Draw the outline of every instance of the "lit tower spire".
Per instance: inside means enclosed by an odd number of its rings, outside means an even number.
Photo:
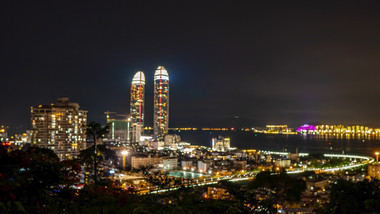
[[[157,70],[155,71],[154,80],[154,126],[153,137],[154,141],[162,141],[164,136],[164,135],[168,133],[169,111],[169,78],[167,70],[162,66],[158,66]]]
[[[144,102],[145,80],[145,76],[143,72],[142,71],[138,71],[133,77],[131,87],[130,111],[131,117],[131,128],[132,132],[131,137],[132,137],[131,142],[134,143],[138,143],[140,139],[141,133],[143,129],[144,123]]]

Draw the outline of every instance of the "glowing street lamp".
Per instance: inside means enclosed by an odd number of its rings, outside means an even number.
[[[126,150],[122,151],[121,153],[123,157],[123,169],[125,169],[126,161],[126,156],[128,155],[128,151]]]
[[[378,164],[378,157],[380,153],[379,152],[375,152],[376,158],[376,164]]]

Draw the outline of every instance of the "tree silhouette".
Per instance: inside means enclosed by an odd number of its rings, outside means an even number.
[[[25,151],[18,150],[7,153],[3,146],[0,146],[0,213],[39,213],[44,211],[50,203],[55,201],[55,197],[63,195],[63,192],[68,193],[67,198],[71,197],[73,192],[71,186],[78,183],[81,169],[79,165],[73,162],[68,160],[60,162],[59,158],[52,150],[43,148],[32,147]]]
[[[98,181],[98,162],[96,157],[98,156],[97,141],[100,139],[104,138],[105,136],[108,132],[109,126],[107,125],[103,127],[102,128],[101,124],[94,122],[90,122],[87,127],[86,132],[88,137],[94,144],[93,148],[94,154],[93,162],[94,178],[94,182],[97,183]]]
[[[364,181],[355,183],[353,182],[340,179],[332,187],[330,195],[330,203],[326,204],[324,208],[321,208],[320,213],[346,213],[348,214],[353,213],[380,213],[380,191],[378,182],[372,182]]]
[[[93,146],[87,149],[80,152],[79,159],[80,163],[84,165],[86,170],[93,171],[91,172],[95,173],[94,168],[94,163],[96,160],[97,166],[97,168],[105,168],[110,162],[115,163],[117,158],[115,151],[112,150],[107,148],[106,145],[97,145],[97,153],[95,156],[94,149],[94,144]],[[104,170],[103,172],[98,169],[96,174],[104,174]],[[100,179],[98,177],[97,183],[98,184]]]

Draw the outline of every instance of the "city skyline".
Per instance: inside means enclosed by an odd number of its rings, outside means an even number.
[[[124,113],[129,109],[129,83],[136,71],[142,70],[147,75],[145,100],[153,100],[154,69],[159,65],[164,65],[171,73],[171,127],[201,126],[239,117],[253,124],[286,124],[295,127],[304,123],[317,121],[327,124],[380,124],[380,118],[377,113],[380,93],[378,82],[380,65],[378,61],[380,16],[377,9],[380,3],[376,1],[350,2],[319,2],[301,2],[293,5],[286,2],[213,4],[208,2],[201,5],[194,3],[154,3],[144,6],[134,2],[117,5],[96,3],[89,5],[82,3],[62,5],[54,2],[42,5],[27,2],[22,6],[14,2],[4,3],[2,16],[4,33],[0,36],[4,46],[1,51],[2,93],[3,104],[0,108],[0,122],[8,126],[11,133],[29,130],[29,107],[41,103],[48,103],[58,97],[68,97],[89,112],[88,121],[105,122],[103,112],[107,110]],[[145,124],[153,124],[153,103],[147,103],[144,108],[148,110],[145,115]]]
[[[302,213],[307,214],[380,213],[380,99],[380,12],[380,0],[353,1],[303,0],[279,1],[52,1],[2,1],[0,9],[1,42],[0,55],[0,196],[0,213],[255,213]]]

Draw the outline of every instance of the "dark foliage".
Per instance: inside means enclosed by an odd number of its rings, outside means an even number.
[[[320,213],[328,213],[335,214],[342,213],[346,214],[367,213],[380,213],[380,191],[378,182],[370,182],[366,181],[355,183],[349,181],[343,180],[339,180],[332,188],[330,198],[330,203],[328,203],[326,207],[320,209]]]
[[[48,149],[31,147],[26,152],[19,150],[7,153],[5,147],[0,146],[0,178],[0,212],[23,212],[26,210],[31,213],[43,211],[54,197],[59,195],[64,197],[74,193],[69,187],[79,181],[79,174],[81,170],[78,164],[70,161],[66,161],[60,162],[54,152]]]
[[[92,122],[90,122],[87,126],[86,133],[88,138],[92,141],[93,145],[92,149],[94,157],[97,157],[98,155],[98,145],[97,147],[98,140],[104,138],[106,134],[107,134],[109,130],[109,126],[107,125],[103,127],[100,123]],[[93,164],[93,175],[95,183],[98,182],[98,158],[92,158]]]
[[[301,194],[306,188],[306,184],[303,180],[295,178],[289,176],[285,173],[281,173],[277,175],[271,175],[269,171],[265,171],[258,174],[255,180],[248,187],[260,191],[265,192],[267,196],[272,198],[279,203],[284,203],[285,201],[290,202],[296,202],[300,200]]]

